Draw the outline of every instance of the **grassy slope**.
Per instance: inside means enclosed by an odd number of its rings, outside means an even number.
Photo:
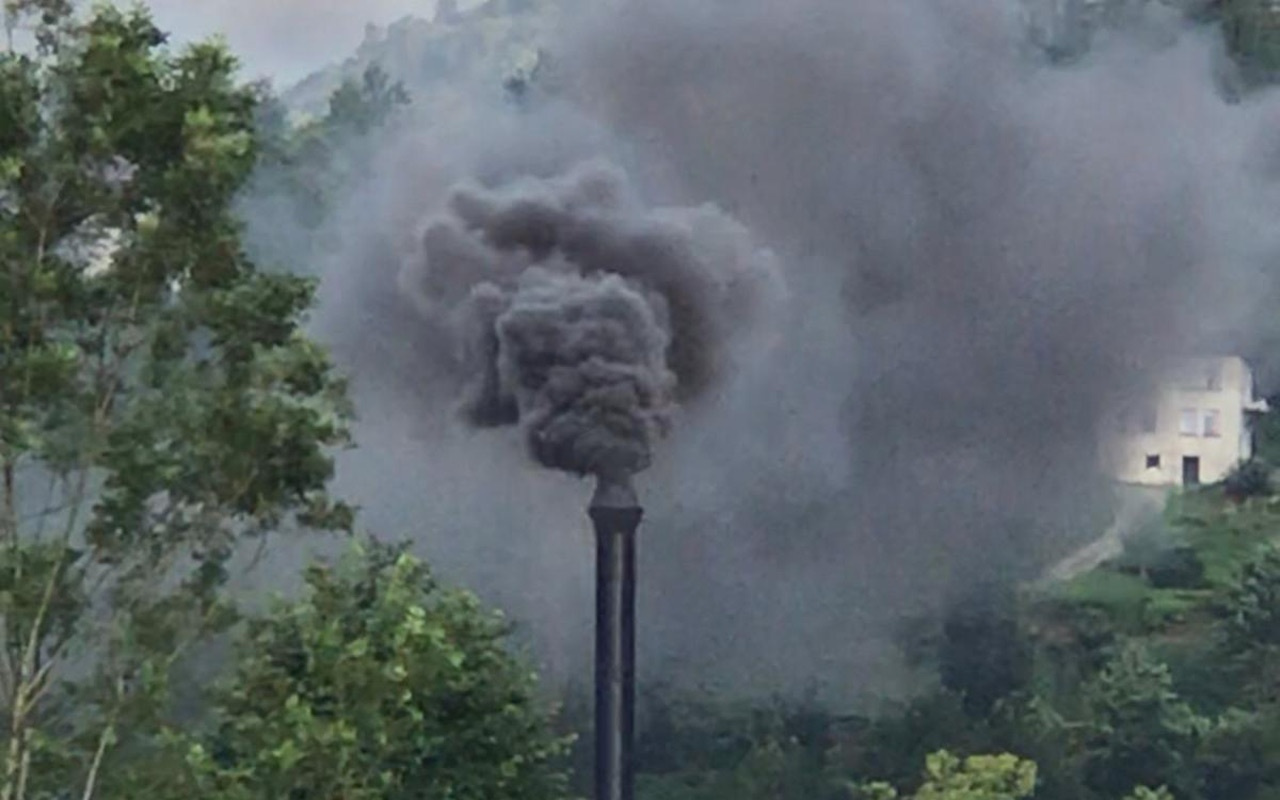
[[[1262,545],[1280,536],[1280,498],[1255,498],[1239,504],[1228,501],[1217,486],[1173,498],[1160,525],[1145,540],[1130,544],[1124,555],[1076,578],[1042,590],[1029,599],[1030,618],[1041,642],[1079,641],[1089,630],[1105,627],[1120,635],[1141,640],[1171,666],[1179,688],[1208,708],[1217,704],[1214,675],[1217,639],[1215,609],[1242,569]],[[1174,560],[1180,567],[1171,571]]]

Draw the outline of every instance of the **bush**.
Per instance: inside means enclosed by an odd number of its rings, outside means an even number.
[[[939,677],[943,686],[962,697],[965,712],[976,719],[989,714],[997,701],[1024,687],[1029,679],[1032,665],[1032,654],[1029,641],[1020,629],[1012,599],[1003,597],[991,597],[966,604],[952,611],[944,622],[938,652]]]
[[[1238,653],[1266,647],[1280,647],[1280,549],[1268,544],[1242,571],[1236,583],[1230,590],[1218,610],[1223,623],[1226,641],[1231,650]]]
[[[232,680],[214,694],[216,727],[211,736],[176,742],[190,770],[182,781],[147,789],[147,797],[202,797],[211,800],[263,800],[292,797],[406,800],[449,797],[494,800],[560,800],[568,795],[560,763],[567,743],[551,734],[551,716],[540,700],[532,673],[506,650],[507,625],[468,594],[438,587],[424,564],[396,548],[375,545],[358,551],[336,568],[314,567],[307,572],[307,595],[253,622],[247,641],[242,644]]]
[[[1151,585],[1158,589],[1190,589],[1199,588],[1204,585],[1205,569],[1194,548],[1182,546],[1171,549],[1163,553],[1147,567],[1147,578]]]
[[[1232,499],[1239,501],[1252,497],[1270,496],[1273,492],[1270,466],[1258,459],[1252,459],[1241,463],[1234,468],[1224,481],[1223,487],[1226,494]]]

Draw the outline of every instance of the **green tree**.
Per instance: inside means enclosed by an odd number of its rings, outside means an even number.
[[[1036,764],[1008,754],[990,756],[980,755],[961,759],[946,751],[939,751],[926,759],[926,781],[915,796],[915,800],[1019,800],[1028,796],[1034,791],[1036,776]]]
[[[268,145],[266,157],[255,179],[254,194],[258,199],[279,198],[290,208],[290,223],[309,231],[319,231],[332,209],[333,201],[367,169],[376,151],[374,133],[391,123],[409,104],[410,97],[400,82],[393,82],[380,66],[374,64],[366,69],[359,81],[347,79],[331,94],[326,115],[294,126],[277,99],[265,98],[259,118],[259,129]],[[267,223],[278,235],[278,224],[272,220]],[[307,259],[294,256],[300,263]]]
[[[1207,729],[1196,754],[1196,768],[1200,777],[1203,796],[1207,798],[1255,798],[1268,796],[1262,793],[1268,787],[1280,786],[1280,709],[1273,705],[1251,711],[1231,710],[1218,719]]]
[[[1233,55],[1244,71],[1246,79],[1252,82],[1271,82],[1280,72],[1280,11],[1268,0],[1221,0],[1215,4],[1221,19],[1224,38],[1229,52]]]
[[[770,800],[782,797],[822,797],[828,781],[822,770],[811,763],[803,749],[793,740],[768,738],[751,745],[737,762],[722,769],[704,769],[684,770],[647,781],[641,786],[641,796],[650,800]]]
[[[953,609],[943,623],[937,650],[937,667],[942,685],[962,697],[965,712],[976,719],[987,716],[999,700],[1024,687],[1030,678],[1032,655],[1030,645],[1019,625],[1016,601],[1011,592],[986,592]]]
[[[133,796],[257,799],[342,797],[351,800],[400,800],[447,797],[462,800],[548,800],[565,797],[566,778],[558,766],[569,744],[550,733],[550,712],[538,698],[534,677],[504,646],[508,627],[500,617],[484,612],[472,595],[439,587],[424,564],[398,548],[376,545],[359,549],[337,567],[315,566],[307,572],[307,595],[252,623],[229,682],[215,696],[216,728],[202,740],[182,745],[189,771],[181,781],[162,773],[158,783],[135,784]]]
[[[1280,547],[1268,544],[1247,564],[1219,607],[1226,645],[1231,653],[1240,654],[1255,650],[1280,648]]]
[[[1136,643],[1128,643],[1122,646],[1087,689],[1090,714],[1084,769],[1088,784],[1103,796],[1117,797],[1137,786],[1167,785],[1186,796],[1193,796],[1196,785],[1192,763],[1195,747],[1207,724],[1174,691],[1171,673],[1166,665],[1153,659],[1144,647]]]
[[[299,330],[314,291],[306,279],[260,272],[243,254],[230,202],[255,165],[255,91],[234,83],[235,60],[218,45],[200,44],[173,53],[144,10],[121,12],[105,5],[80,18],[63,2],[9,2],[6,22],[35,28],[38,48],[0,52],[0,614],[1,798],[96,796],[113,757],[142,752],[163,710],[171,666],[189,644],[228,625],[232,617],[218,592],[238,542],[288,528],[349,529],[351,510],[327,496],[332,448],[346,444],[346,400],[323,351]]]
[[[1038,692],[1016,694],[1001,703],[989,720],[994,730],[989,751],[1014,750],[1037,765],[1037,796],[1059,800],[1075,800],[1089,796],[1081,771],[1082,753],[1081,741],[1087,732],[1082,725],[1071,721]],[[1048,693],[1051,687],[1043,686],[1038,691]]]
[[[1228,676],[1235,704],[1251,709],[1276,708],[1280,703],[1280,547],[1267,542],[1243,567],[1216,604],[1219,638],[1221,645],[1216,661],[1219,675]]]
[[[757,707],[708,700],[705,695],[689,698],[674,696],[653,688],[645,695],[637,744],[637,769],[644,771],[637,793],[647,800],[767,800],[778,797],[825,797],[844,782],[842,771],[831,757],[834,721],[809,699],[799,702],[774,702]]]
[[[1249,421],[1255,441],[1254,458],[1272,467],[1280,465],[1280,410],[1276,409],[1280,401],[1280,396],[1267,397],[1269,408],[1266,412],[1250,414]]]
[[[914,800],[1022,800],[1034,792],[1036,784],[1036,764],[1010,754],[971,756],[963,759],[944,750],[929,755],[926,759],[924,782],[914,796]],[[895,800],[900,796],[891,785],[880,781],[852,787],[848,794],[855,800]]]
[[[387,123],[400,108],[409,104],[410,98],[401,82],[392,82],[385,70],[378,64],[371,64],[364,72],[359,82],[348,78],[330,96],[328,114],[325,118],[325,125],[332,135],[364,135]]]

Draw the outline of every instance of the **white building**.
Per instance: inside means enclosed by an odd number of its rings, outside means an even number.
[[[1266,410],[1266,403],[1255,398],[1252,370],[1240,357],[1206,357],[1187,360],[1171,371],[1156,388],[1151,400],[1118,416],[1104,438],[1102,453],[1107,470],[1120,482],[1151,486],[1192,485],[1222,481],[1237,464],[1252,457],[1253,445],[1249,414]]]

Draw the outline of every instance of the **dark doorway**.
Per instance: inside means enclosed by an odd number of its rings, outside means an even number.
[[[1200,485],[1200,458],[1193,456],[1183,456],[1182,467],[1183,485],[1188,486]]]

